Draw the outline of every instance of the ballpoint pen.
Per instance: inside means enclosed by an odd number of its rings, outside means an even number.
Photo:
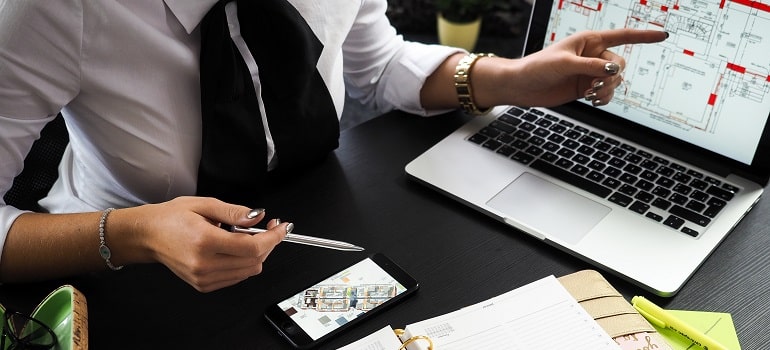
[[[283,241],[319,247],[339,250],[344,251],[364,251],[364,248],[350,243],[328,239],[302,235],[288,232]],[[251,227],[232,226],[230,231],[235,232],[253,234],[267,231],[268,230]]]
[[[665,310],[643,297],[635,295],[632,299],[632,304],[635,309],[652,324],[660,328],[665,328],[674,331],[705,350],[727,350],[727,348],[712,338],[680,320]]]

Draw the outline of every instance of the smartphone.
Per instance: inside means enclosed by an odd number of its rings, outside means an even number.
[[[295,293],[268,308],[265,313],[266,320],[286,339],[296,348],[304,349],[316,346],[336,334],[364,320],[369,316],[394,304],[416,291],[419,285],[416,280],[391,260],[382,254],[377,253]]]

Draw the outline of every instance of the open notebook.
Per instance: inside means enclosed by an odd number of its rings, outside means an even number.
[[[664,43],[621,46],[610,49],[627,59],[624,83],[616,89],[614,98],[608,106],[594,107],[582,100],[551,109],[537,108],[497,107],[485,116],[475,118],[408,164],[405,171],[412,177],[500,221],[629,280],[661,296],[673,296],[717,246],[759,199],[768,180],[770,164],[767,118],[770,114],[770,37],[770,6],[754,1],[730,0],[703,2],[669,0],[567,1],[539,0],[534,4],[524,54],[535,52],[575,32],[590,29],[630,28],[667,30],[671,35]]]

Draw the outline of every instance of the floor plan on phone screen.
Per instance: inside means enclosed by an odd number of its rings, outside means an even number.
[[[320,337],[404,292],[407,289],[398,282],[370,259],[366,259],[345,270],[281,302],[277,305],[298,324],[311,338],[316,339]]]

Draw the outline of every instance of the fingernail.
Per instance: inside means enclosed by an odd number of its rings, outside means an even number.
[[[610,75],[614,75],[618,73],[620,69],[620,67],[617,63],[611,62],[609,62],[605,64],[604,69],[605,73],[609,74]]]
[[[588,91],[590,92],[585,95],[585,100],[588,101],[592,101],[596,99],[597,97],[597,96],[596,92],[592,92]]]
[[[248,215],[247,213],[247,218],[250,219],[256,218],[258,216],[265,212],[265,209],[261,208],[257,208],[249,211]]]
[[[286,227],[286,232],[287,234],[292,232],[294,228],[294,224],[292,223],[288,223]]]
[[[603,103],[602,102],[602,101],[598,99],[594,100],[593,99],[592,104],[593,106],[597,106]]]
[[[595,91],[601,89],[605,84],[603,83],[605,82],[600,80],[593,83],[592,88]]]
[[[279,218],[275,218],[274,221],[275,221],[275,225],[279,225],[281,223],[281,219]]]
[[[670,33],[666,31],[665,34],[666,38],[669,38],[670,34]]]

